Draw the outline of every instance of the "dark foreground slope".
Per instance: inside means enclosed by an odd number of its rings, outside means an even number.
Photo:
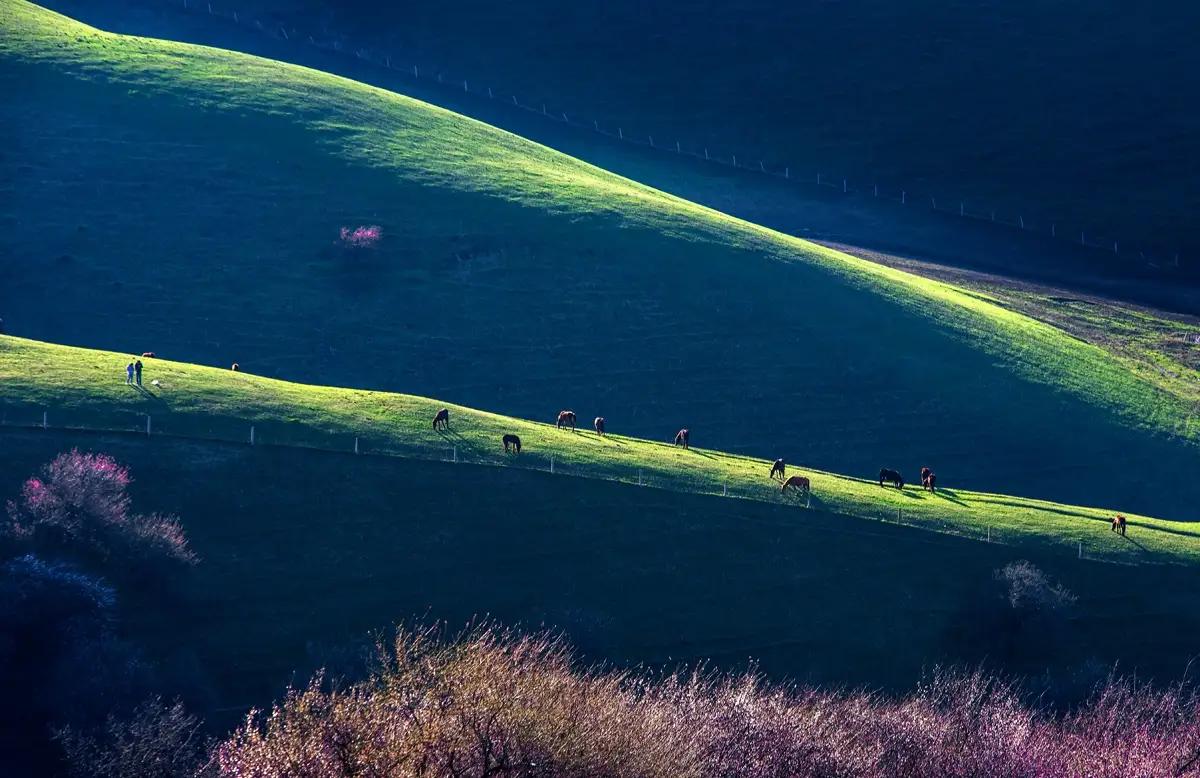
[[[1079,562],[1067,556],[970,542],[827,514],[522,471],[270,448],[8,430],[0,435],[0,496],[8,496],[39,465],[69,446],[109,452],[132,467],[134,500],[142,509],[178,511],[201,563],[165,591],[141,591],[126,607],[132,630],[178,666],[192,666],[212,689],[215,709],[266,703],[289,680],[320,664],[338,673],[358,670],[371,641],[365,633],[410,618],[447,619],[453,626],[477,616],[563,629],[591,658],[623,663],[668,663],[705,658],[730,669],[757,658],[770,676],[905,687],[933,662],[986,660],[1010,671],[1041,675],[1063,693],[1096,680],[1109,664],[1164,678],[1180,675],[1200,636],[1196,580],[1192,569]],[[1023,622],[1008,615],[993,570],[1017,558],[1031,559],[1081,597],[1065,617]]]
[[[870,474],[886,463],[912,469],[928,463],[958,486],[1087,504],[1114,503],[1163,517],[1190,518],[1197,494],[1195,446],[1169,436],[1192,436],[1185,407],[1100,351],[951,287],[882,269],[696,207],[420,102],[314,72],[211,49],[107,35],[14,0],[0,3],[6,34],[0,45],[7,149],[2,165],[10,197],[4,202],[0,306],[10,331],[65,342],[157,353],[313,382],[395,389],[541,419],[564,407],[608,417],[615,430],[661,439],[688,425],[700,445],[815,462],[833,471]],[[385,238],[375,251],[346,251],[334,245],[341,226],[382,224]]]

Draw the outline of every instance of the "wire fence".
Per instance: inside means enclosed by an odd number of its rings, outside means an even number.
[[[591,132],[630,145],[768,177],[797,186],[816,187],[848,196],[863,197],[904,207],[920,208],[977,223],[985,223],[1106,253],[1153,270],[1166,273],[1179,271],[1183,265],[1180,251],[1137,241],[1123,240],[1100,227],[1059,222],[1029,213],[1016,213],[970,201],[964,197],[941,195],[917,187],[852,180],[847,176],[809,170],[784,163],[767,163],[762,159],[675,138],[666,138],[620,126],[609,121],[572,115],[542,103],[534,105],[523,102],[515,94],[482,84],[481,80],[450,74],[439,68],[421,67],[396,53],[347,43],[345,36],[283,25],[203,0],[161,0],[167,8],[210,16],[282,41],[347,57],[410,79],[458,93],[506,104],[560,125]]]
[[[0,404],[0,428],[66,433],[128,436],[132,439],[168,439],[274,448],[314,450],[348,455],[414,459],[472,466],[499,467],[715,497],[787,506],[806,512],[900,525],[924,532],[928,541],[947,536],[1013,547],[1046,546],[1046,536],[1034,541],[1030,535],[989,523],[966,524],[898,505],[855,506],[853,513],[823,502],[819,493],[781,490],[781,482],[768,478],[764,469],[762,481],[752,483],[703,470],[679,471],[616,465],[608,468],[581,462],[552,452],[525,450],[513,454],[498,445],[482,449],[475,441],[446,439],[444,445],[410,441],[365,426],[358,434],[272,418],[246,419],[227,416],[139,412],[117,409],[51,409],[10,402]],[[1117,560],[1108,555],[1089,555],[1088,548],[1096,539],[1081,536],[1074,540],[1052,540],[1052,544],[1078,559],[1133,565],[1170,563],[1151,556]]]

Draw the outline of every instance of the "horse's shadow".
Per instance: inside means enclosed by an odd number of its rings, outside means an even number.
[[[952,491],[947,489],[938,489],[931,493],[933,496],[942,498],[961,506],[966,506],[967,504]]]

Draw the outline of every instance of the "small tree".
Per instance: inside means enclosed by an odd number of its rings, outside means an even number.
[[[358,251],[376,248],[381,239],[383,230],[377,225],[362,225],[355,228],[342,227],[340,231],[340,239],[344,248],[351,251]]]
[[[995,572],[995,578],[1004,585],[1007,600],[1013,609],[1026,612],[1041,613],[1061,611],[1073,605],[1077,600],[1076,596],[1060,584],[1052,583],[1045,573],[1028,561],[1022,560],[1008,564]]]
[[[131,480],[128,469],[106,455],[72,451],[60,455],[24,484],[19,498],[8,503],[8,522],[0,525],[0,537],[41,551],[64,552],[91,561],[104,562],[117,555],[122,561],[153,562],[164,559],[190,564],[197,562],[177,518],[162,514],[137,514],[132,512],[127,488]]]

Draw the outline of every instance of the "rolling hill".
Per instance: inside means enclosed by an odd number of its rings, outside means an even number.
[[[823,472],[818,461],[792,461],[792,471],[812,478],[811,500],[781,494],[778,482],[769,479],[770,461],[699,448],[684,449],[673,445],[616,434],[599,437],[584,424],[576,432],[450,404],[450,429],[432,430],[431,421],[443,402],[409,395],[297,384],[228,370],[147,358],[143,388],[124,383],[124,355],[0,336],[0,406],[5,424],[34,427],[44,422],[58,428],[145,433],[199,439],[314,448],[444,462],[544,470],[557,474],[801,507],[819,512],[907,523],[915,527],[1030,547],[1056,547],[1061,553],[1111,561],[1192,563],[1200,560],[1200,525],[1129,515],[1138,529],[1127,539],[1108,532],[1108,519],[1124,506],[1075,507],[1020,497],[971,492],[946,483],[933,494],[912,486],[916,469],[910,469],[908,489],[883,488],[875,480]],[[500,439],[506,433],[518,434],[525,446],[519,456],[504,453]]]
[[[1048,5],[949,0],[777,3],[766,0],[688,3],[585,0],[564,8],[547,0],[384,6],[369,0],[220,0],[213,9],[339,41],[344,51],[380,51],[456,83],[464,79],[567,114],[664,145],[707,146],[717,155],[813,174],[910,193],[926,203],[930,194],[1015,221],[1019,213],[1048,233],[1051,221],[1067,232],[1094,234],[1178,250],[1193,264],[1200,241],[1189,216],[1196,208],[1196,83],[1186,75],[1200,67],[1189,40],[1200,19],[1192,6],[1140,7],[1112,0],[1064,0]],[[119,17],[138,7],[157,17],[181,15],[167,0],[52,0],[59,7]]]
[[[334,674],[358,672],[372,630],[385,630],[399,620],[447,620],[452,626],[486,615],[511,623],[562,629],[592,658],[622,665],[706,660],[722,668],[741,667],[752,657],[770,677],[903,688],[933,662],[988,662],[1007,671],[1037,675],[1065,695],[1086,690],[1113,662],[1151,677],[1174,678],[1184,671],[1200,631],[1194,566],[1200,559],[1200,531],[1190,524],[1135,517],[1126,539],[1109,533],[1103,511],[948,488],[933,496],[909,486],[902,495],[867,481],[806,469],[815,487],[811,508],[780,496],[764,462],[702,449],[687,451],[613,434],[606,438],[452,406],[450,432],[434,433],[428,423],[438,403],[418,397],[309,386],[161,360],[147,360],[145,393],[122,383],[123,355],[0,338],[0,499],[6,499],[42,464],[69,447],[108,452],[132,467],[137,508],[179,513],[201,563],[162,586],[131,592],[123,611],[129,633],[151,649],[151,656],[207,691],[211,714],[234,722],[247,707],[274,699],[288,681],[322,665]],[[1016,559],[1029,559],[1081,598],[1064,625],[997,623],[995,570]],[[517,430],[526,444],[520,457],[503,457],[497,437]],[[16,428],[42,421],[38,406],[48,409],[50,430]],[[145,429],[144,413],[152,415],[152,437],[128,433]],[[1100,564],[1093,560],[1176,564]],[[897,507],[903,508],[905,525],[893,523]],[[1087,560],[1074,555],[1081,538]],[[363,455],[350,453],[358,435]],[[247,445],[252,422],[257,445]]]
[[[44,340],[165,355],[316,383],[396,390],[542,419],[562,407],[607,416],[615,430],[658,439],[686,425],[700,446],[821,464],[833,471],[870,474],[883,465],[932,466],[953,485],[1081,504],[1116,504],[1135,512],[1190,519],[1200,488],[1190,476],[1200,462],[1189,406],[1105,352],[963,290],[833,252],[657,192],[503,132],[414,100],[310,70],[214,49],[104,33],[18,0],[0,1],[0,82],[6,92],[0,246],[0,310],[10,331]],[[375,250],[354,252],[335,245],[341,227],[381,224],[384,238]],[[3,399],[25,398],[7,385]]]

